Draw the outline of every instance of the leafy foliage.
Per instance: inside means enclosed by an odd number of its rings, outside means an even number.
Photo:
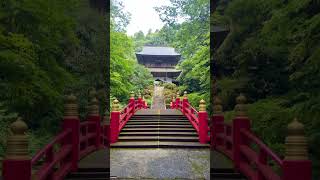
[[[63,98],[65,94],[73,93],[79,98],[80,114],[83,117],[86,113],[86,109],[88,90],[93,87],[100,91],[105,89],[105,65],[106,49],[104,40],[106,35],[105,17],[94,9],[90,8],[89,1],[60,0],[54,1],[36,0],[32,1],[28,0],[21,1],[11,0],[1,2],[0,11],[0,101],[4,109],[6,109],[8,114],[17,114],[22,117],[27,123],[30,129],[30,137],[36,138],[31,141],[31,153],[37,151],[39,147],[33,143],[44,144],[59,130],[63,111]],[[8,126],[14,119],[9,121],[5,120],[1,121],[0,131],[7,135]],[[107,106],[103,97],[104,93],[100,93],[98,97],[101,101],[102,110]],[[1,149],[0,154],[4,152]]]
[[[121,5],[117,0],[112,1],[111,17],[110,48],[110,81],[111,91],[110,93],[111,99],[117,98],[123,105],[126,104],[130,96],[130,91],[134,91],[136,94],[144,89],[154,81],[151,74],[146,68],[141,65],[139,65],[134,55],[135,50],[133,38],[127,36],[124,31],[122,31],[126,27],[127,23],[116,23],[119,22],[129,22],[129,16],[124,12],[119,14],[119,10]],[[143,33],[141,33],[135,36],[138,37],[143,37]],[[119,29],[122,29],[120,32]]]
[[[225,109],[230,110],[235,104],[234,97],[226,98],[227,95],[236,96],[240,92],[244,92],[251,103],[249,110],[249,114],[254,124],[254,131],[271,147],[278,153],[283,154],[283,141],[286,134],[286,127],[295,115],[305,124],[310,146],[310,154],[315,168],[319,166],[320,158],[315,146],[319,146],[319,142],[314,138],[319,136],[319,97],[320,88],[318,79],[320,74],[319,61],[320,55],[319,51],[320,5],[318,1],[308,0],[277,1],[247,0],[230,0],[223,3],[218,6],[214,16],[219,17],[214,23],[215,25],[226,24],[230,26],[230,33],[221,46],[215,53],[216,64],[220,67],[218,85],[220,95],[224,100]],[[313,178],[318,179],[319,175],[315,169]]]
[[[210,33],[209,28],[210,14],[209,10],[210,4],[210,0],[190,0],[186,1],[182,0],[170,0],[172,5],[159,7],[155,9],[160,13],[160,18],[167,24],[159,31],[158,35],[166,42],[165,44],[175,47],[181,54],[183,59],[181,61],[178,65],[178,68],[182,70],[182,72],[178,79],[180,84],[179,90],[182,92],[186,91],[191,94],[194,93],[208,102],[209,102],[210,82]],[[200,101],[198,99],[191,103],[196,107]],[[184,19],[183,23],[179,23],[180,19]],[[211,109],[209,104],[209,109]]]

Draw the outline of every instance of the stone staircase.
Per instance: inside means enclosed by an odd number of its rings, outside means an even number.
[[[113,148],[209,148],[209,144],[200,144],[198,141],[198,137],[197,133],[188,120],[185,116],[178,114],[173,113],[169,114],[156,114],[137,114],[132,117],[125,126],[120,133],[118,142],[110,146]]]

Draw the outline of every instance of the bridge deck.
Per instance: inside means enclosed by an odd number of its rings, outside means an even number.
[[[99,169],[103,169],[110,168],[109,160],[110,158],[110,149],[103,149],[93,152],[87,156],[80,160],[79,167],[79,168],[86,169],[92,168]]]

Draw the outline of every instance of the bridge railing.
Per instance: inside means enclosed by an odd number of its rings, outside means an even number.
[[[133,96],[130,100],[128,106],[120,112],[112,112],[109,117],[105,116],[101,124],[102,117],[99,114],[99,103],[95,96],[96,95],[95,91],[91,91],[90,94],[89,111],[85,121],[81,122],[79,117],[77,99],[74,95],[67,96],[65,104],[62,130],[52,141],[39,151],[32,157],[28,157],[28,138],[26,134],[28,127],[20,118],[11,125],[11,129],[12,133],[7,140],[7,150],[6,155],[2,163],[2,175],[5,180],[32,180],[30,179],[45,180],[49,179],[58,180],[63,179],[68,173],[77,171],[79,160],[83,158],[90,153],[99,149],[109,147],[112,135],[109,123],[114,121],[114,115],[118,113],[118,123],[120,126],[116,129],[120,130],[137,109],[146,108],[148,107],[144,100],[140,96],[136,102]]]
[[[135,100],[133,92],[131,92],[131,97],[127,105],[121,110],[120,110],[119,106],[119,102],[116,98],[113,102],[112,106],[112,110],[110,118],[110,144],[115,143],[118,141],[119,133],[120,133],[122,129],[133,115],[134,115],[137,110],[142,109],[147,109],[148,107],[147,103],[145,101],[141,96],[140,93],[137,100]]]
[[[299,180],[303,179],[307,180],[311,180],[311,162],[307,156],[307,144],[306,139],[303,134],[303,125],[295,119],[293,122],[288,125],[288,130],[289,134],[286,139],[286,153],[284,158],[281,158],[259,139],[251,130],[251,124],[250,120],[246,114],[246,100],[244,96],[240,95],[237,99],[237,104],[235,108],[236,116],[231,123],[224,122],[224,118],[222,108],[222,103],[220,99],[216,97],[214,100],[214,114],[212,118],[211,135],[211,147],[216,150],[224,154],[232,160],[236,169],[243,173],[247,177],[252,180]],[[280,172],[273,169],[277,166]]]
[[[206,112],[206,108],[205,101],[201,99],[199,106],[199,111],[196,110],[188,101],[187,92],[184,92],[183,100],[181,102],[179,95],[179,93],[177,93],[177,97],[172,99],[172,101],[170,105],[172,109],[177,109],[181,111],[188,119],[198,134],[199,142],[204,144],[209,142],[210,141],[210,137],[208,134],[209,130],[208,123],[208,113]]]

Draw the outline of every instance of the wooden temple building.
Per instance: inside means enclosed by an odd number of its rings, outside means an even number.
[[[175,68],[181,57],[181,55],[175,51],[175,49],[171,47],[146,46],[144,46],[141,52],[136,53],[136,56],[139,64],[141,64],[148,68],[151,73],[153,76],[155,81],[159,81],[177,83],[176,78],[180,75],[181,71],[176,69]]]

